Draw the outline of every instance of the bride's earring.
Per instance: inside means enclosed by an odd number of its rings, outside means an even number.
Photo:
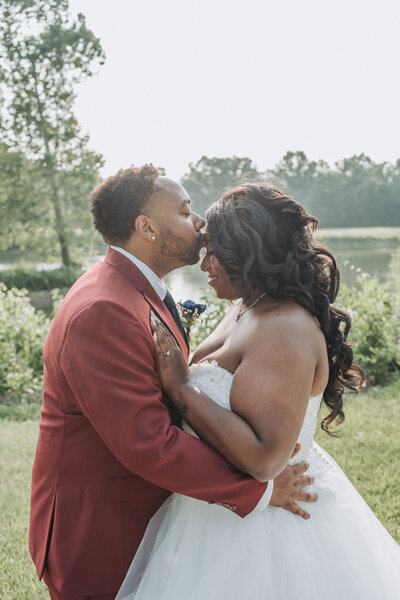
[[[154,240],[156,240],[156,236],[154,235],[152,235],[151,239]]]

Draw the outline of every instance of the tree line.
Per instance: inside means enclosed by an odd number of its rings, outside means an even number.
[[[364,154],[340,160],[331,168],[324,160],[310,161],[303,151],[288,151],[273,169],[259,172],[253,162],[248,157],[212,158],[204,156],[196,163],[190,163],[188,172],[182,177],[182,183],[189,193],[196,209],[202,212],[226,190],[243,181],[266,181],[284,190],[305,206],[307,210],[319,218],[324,227],[400,226],[400,159],[394,164],[387,162],[377,163]]]
[[[0,0],[0,215],[1,223],[0,250],[15,248],[26,249],[40,255],[44,259],[58,259],[66,266],[79,262],[83,252],[90,252],[100,242],[94,233],[89,213],[90,192],[99,181],[103,157],[89,148],[88,137],[82,133],[73,112],[76,84],[93,75],[106,58],[100,41],[87,27],[84,15],[71,18],[67,0]],[[243,180],[268,181],[287,191],[328,227],[400,226],[400,159],[394,165],[387,162],[377,163],[363,154],[338,161],[332,169],[324,160],[312,161],[301,151],[289,151],[273,169],[259,171],[249,157],[203,157],[195,163],[190,163],[181,181],[191,196],[194,209],[203,214],[224,191]]]

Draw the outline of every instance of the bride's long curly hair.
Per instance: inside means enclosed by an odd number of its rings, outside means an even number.
[[[247,288],[253,293],[259,295],[264,292],[274,301],[294,301],[318,319],[326,340],[329,364],[329,379],[323,397],[331,412],[321,421],[321,428],[332,435],[330,426],[334,420],[338,424],[344,421],[343,402],[344,387],[357,393],[365,379],[364,372],[353,360],[353,351],[347,340],[352,321],[348,314],[333,305],[339,289],[340,273],[334,256],[323,246],[314,241],[313,234],[320,222],[317,218],[308,214],[304,207],[281,191],[267,184],[244,183],[229,191],[207,211],[208,229],[215,256],[227,272],[233,285]]]

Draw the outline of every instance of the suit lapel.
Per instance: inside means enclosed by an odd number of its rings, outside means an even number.
[[[145,276],[135,264],[125,256],[119,252],[112,249],[108,248],[104,261],[109,263],[124,275],[137,290],[141,292],[151,308],[165,325],[174,337],[186,358],[188,358],[188,341],[184,340],[171,314],[164,303]]]
[[[175,338],[186,358],[188,358],[188,348],[186,340],[185,341],[176,323],[168,309],[164,303],[149,282],[147,285],[143,293],[144,297],[150,305],[152,309],[164,323]]]

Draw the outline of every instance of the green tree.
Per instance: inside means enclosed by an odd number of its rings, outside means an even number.
[[[0,249],[4,250],[15,246],[20,245],[20,240],[25,238],[25,229],[29,219],[32,215],[28,205],[25,211],[21,211],[21,206],[23,206],[26,198],[32,195],[32,186],[35,179],[33,174],[34,170],[31,163],[21,151],[11,151],[4,143],[0,143],[0,204],[1,226]]]
[[[394,166],[387,162],[377,163],[364,154],[343,159],[337,162],[332,170],[325,161],[309,161],[304,152],[297,152],[288,152],[273,170],[268,171],[269,178],[286,189],[327,227],[395,226],[400,224],[400,160]]]
[[[314,161],[310,161],[303,151],[288,151],[274,169],[267,171],[268,177],[274,181],[279,186],[287,188],[290,193],[299,195],[299,201],[306,196],[309,189],[313,181],[325,174],[329,171],[329,166],[324,160]]]
[[[324,225],[330,222],[335,212],[334,192],[336,184],[336,174],[331,171],[328,164],[324,160],[310,161],[303,151],[288,151],[274,169],[267,171],[267,177],[279,187],[283,188],[298,201],[305,206],[308,211],[320,218]]]
[[[27,223],[27,214],[36,215],[30,222],[29,236],[32,243],[36,242],[44,251],[59,243],[62,263],[68,266],[72,261],[70,249],[82,235],[82,228],[91,231],[88,209],[88,194],[99,179],[98,171],[102,163],[102,157],[87,148],[88,137],[82,134],[72,110],[75,97],[74,86],[94,73],[94,68],[105,60],[99,39],[87,28],[84,15],[80,14],[74,20],[68,13],[68,0],[0,0],[0,129],[3,138],[2,159],[14,173],[8,180],[10,184],[17,170],[24,171],[23,164],[28,170],[23,185],[29,189],[20,190],[12,202],[12,194],[4,195],[9,201],[4,204],[9,230],[14,222]]]
[[[392,167],[389,163],[376,163],[368,156],[363,154],[346,158],[334,164],[340,177],[337,195],[341,210],[337,212],[337,219],[336,226],[348,226],[349,218],[357,226],[386,226],[395,224],[394,220],[399,222],[400,206],[398,198],[397,203],[392,194],[392,179],[391,175]]]
[[[256,168],[250,159],[246,157],[236,157],[220,158],[203,156],[197,163],[189,163],[189,172],[182,177],[181,182],[191,197],[194,209],[198,212],[203,214],[212,203],[216,201],[221,194],[241,181],[248,179],[254,180],[259,179],[261,175]]]

